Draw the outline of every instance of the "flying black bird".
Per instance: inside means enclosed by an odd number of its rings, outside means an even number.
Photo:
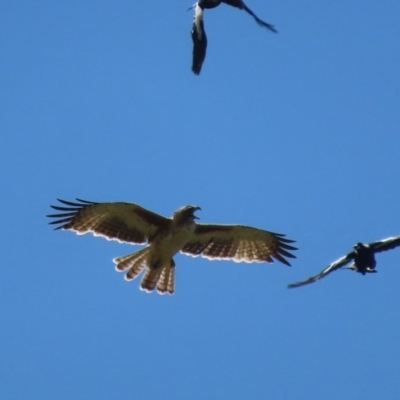
[[[179,252],[196,257],[200,255],[209,259],[221,259],[250,262],[274,262],[273,258],[290,266],[285,257],[296,258],[287,250],[297,250],[289,244],[294,240],[285,239],[284,235],[241,225],[196,224],[194,220],[199,218],[193,214],[201,207],[193,206],[184,206],[175,211],[172,218],[166,218],[133,203],[116,202],[112,203],[96,203],[78,199],[74,202],[57,199],[66,206],[50,206],[63,213],[47,215],[57,219],[49,223],[59,225],[56,229],[72,230],[80,234],[91,232],[95,235],[122,242],[148,245],[139,251],[114,259],[117,271],[126,271],[126,280],[133,280],[145,269],[141,284],[141,289],[150,292],[157,288],[159,293],[174,293],[175,263],[172,256]]]
[[[278,32],[273,25],[262,20],[248,8],[244,2],[240,0],[200,0],[189,9],[195,8],[195,14],[191,34],[193,42],[193,57],[192,70],[195,74],[199,75],[205,58],[207,45],[207,39],[204,27],[203,13],[205,9],[209,9],[217,7],[222,3],[244,10],[252,16],[260,26],[264,27],[276,33]]]
[[[315,282],[324,277],[330,273],[343,267],[347,264],[353,261],[347,268],[365,275],[367,273],[374,273],[378,271],[374,270],[376,266],[375,253],[389,250],[400,246],[400,236],[395,236],[379,241],[373,242],[368,244],[358,243],[353,246],[354,250],[332,263],[318,274],[301,281],[293,283],[288,285],[289,288],[292,288]]]

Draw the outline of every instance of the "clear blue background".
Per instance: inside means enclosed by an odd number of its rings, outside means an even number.
[[[245,12],[223,5],[204,14],[209,43],[207,57],[200,77],[191,74],[191,37],[192,12],[185,12],[191,1],[0,1],[1,210],[2,214],[0,288],[1,319],[0,342],[0,396],[5,399],[372,399],[400,399],[400,249],[378,255],[378,274],[364,276],[342,270],[315,284],[290,291],[285,285],[315,273],[351,249],[356,241],[369,242],[400,234],[400,50],[400,3],[393,1],[356,1],[316,2],[248,0],[248,5],[262,18],[278,27],[278,36],[260,27]],[[278,264],[237,264],[176,255],[176,293],[172,297],[140,292],[137,281],[128,283],[114,269],[112,258],[134,251],[136,247],[51,229],[45,217],[57,197],[72,200],[76,197],[96,201],[132,201],[167,216],[183,204],[201,205],[201,222],[239,223],[284,233],[296,240],[299,250],[291,268]]]

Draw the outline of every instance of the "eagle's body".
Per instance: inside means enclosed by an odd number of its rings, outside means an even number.
[[[254,18],[259,25],[277,33],[277,31],[273,25],[262,20],[250,9],[247,6],[242,0],[200,0],[191,7],[195,9],[195,13],[191,33],[193,44],[193,48],[192,71],[197,75],[199,75],[206,55],[207,43],[207,38],[204,27],[204,18],[203,14],[205,9],[211,9],[216,7],[223,3],[227,4],[236,8],[244,10]]]
[[[389,250],[394,248],[400,246],[400,236],[392,237],[379,241],[373,242],[368,244],[358,243],[353,246],[353,251],[350,252],[332,263],[318,274],[310,277],[302,281],[296,282],[288,285],[289,288],[292,288],[315,282],[334,271],[344,267],[355,271],[364,275],[368,273],[376,273],[376,264],[375,253]],[[349,266],[345,266],[351,262],[352,262]]]
[[[148,267],[141,284],[142,289],[150,292],[155,288],[161,276],[166,276],[163,280],[167,280],[169,284],[168,292],[173,293],[174,289],[174,285],[173,276],[175,264],[173,256],[181,250],[184,245],[189,241],[193,234],[196,226],[193,219],[197,217],[185,214],[183,208],[177,211],[169,222],[168,227],[159,231],[154,238],[150,241],[148,246],[141,250],[132,254],[114,259],[117,271],[122,271],[127,270],[126,275],[126,280],[132,280],[139,274],[144,267]],[[188,206],[187,210],[193,213],[193,210],[199,209],[198,207]],[[158,289],[163,292],[163,284]]]
[[[50,223],[60,225],[55,229],[65,229],[72,230],[80,234],[91,232],[95,235],[103,236],[110,240],[139,244],[148,244],[142,250],[114,259],[117,271],[126,271],[126,279],[131,280],[137,277],[144,268],[146,270],[141,283],[141,289],[151,291],[156,288],[161,293],[174,293],[174,279],[175,263],[172,257],[179,251],[185,254],[196,256],[200,255],[212,259],[231,259],[235,261],[258,262],[273,262],[273,257],[285,264],[290,265],[284,257],[295,258],[288,250],[295,250],[296,248],[288,244],[293,242],[282,235],[250,227],[235,225],[196,224],[194,212],[201,208],[194,206],[184,206],[177,210],[170,219],[149,211],[134,203],[95,203],[77,199],[78,203],[62,200],[58,200],[66,206],[50,206],[57,210],[64,211],[60,214],[53,214],[47,216],[58,219]]]

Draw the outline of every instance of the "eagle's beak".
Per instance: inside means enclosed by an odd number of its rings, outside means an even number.
[[[201,208],[197,206],[195,207],[194,208],[194,213],[196,211],[201,210]],[[200,217],[197,217],[197,216],[193,214],[193,218],[196,219],[200,219]]]

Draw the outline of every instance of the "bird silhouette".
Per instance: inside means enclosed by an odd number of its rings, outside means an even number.
[[[192,71],[197,75],[199,75],[206,55],[207,43],[207,37],[205,32],[203,15],[205,9],[211,9],[216,7],[223,3],[245,11],[252,16],[259,25],[277,33],[277,31],[273,25],[261,20],[242,0],[200,0],[192,6],[189,10],[194,8],[195,12],[191,34],[193,42],[193,48]]]
[[[353,246],[354,250],[335,261],[316,275],[301,281],[289,284],[288,287],[293,288],[315,282],[323,278],[332,272],[346,266],[348,264],[353,261],[347,268],[355,271],[364,275],[368,273],[377,273],[375,269],[376,265],[375,253],[390,250],[400,246],[400,236],[396,236],[367,244],[358,243]]]

